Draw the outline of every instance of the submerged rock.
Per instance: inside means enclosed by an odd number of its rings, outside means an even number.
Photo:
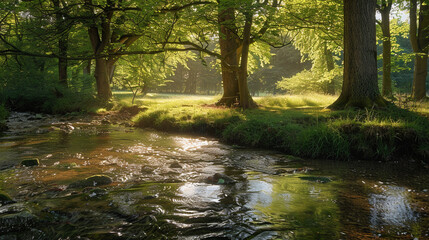
[[[37,222],[37,217],[28,211],[21,211],[23,212],[7,214],[0,216],[0,232],[4,233],[7,232],[18,231],[27,229],[32,226]]]
[[[48,133],[50,131],[49,128],[40,128],[36,130],[36,134],[41,134]]]
[[[170,163],[170,168],[183,168],[181,164],[178,162],[177,161],[173,162],[171,165]]]
[[[155,169],[149,166],[143,166],[141,169],[141,173],[145,174],[149,174],[153,173]]]
[[[207,183],[212,184],[221,185],[232,184],[236,183],[236,181],[230,177],[226,175],[218,173],[217,173],[212,176],[209,176],[206,180]]]
[[[97,188],[93,189],[92,189],[88,191],[87,199],[100,199],[107,195],[108,193],[109,192],[104,189]]]
[[[90,177],[89,177],[84,180],[82,180],[72,183],[67,187],[70,188],[79,188],[92,187],[106,185],[110,184],[113,182],[111,178],[109,176],[103,175],[95,175]]]
[[[16,202],[12,200],[10,196],[5,193],[1,191],[0,192],[0,206],[6,205],[9,204],[14,203]]]
[[[41,165],[40,164],[39,159],[35,158],[33,159],[26,159],[22,161],[21,160],[21,165],[24,166],[28,167],[35,166]]]
[[[300,179],[314,182],[327,183],[332,181],[331,179],[327,177],[311,176],[303,176],[298,178],[300,178]]]

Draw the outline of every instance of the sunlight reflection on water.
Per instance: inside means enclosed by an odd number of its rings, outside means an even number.
[[[248,191],[252,194],[250,200],[247,205],[250,207],[254,207],[255,205],[259,204],[264,207],[268,207],[272,202],[273,187],[271,183],[266,182],[257,180],[253,180],[249,181],[249,187]]]
[[[223,186],[217,185],[211,185],[196,183],[186,183],[179,188],[179,195],[187,198],[193,201],[198,202],[219,202],[220,200],[221,188]]]
[[[210,144],[210,142],[205,140],[188,138],[180,137],[175,137],[174,139],[178,144],[181,148],[182,151],[193,151],[199,149],[204,146],[206,146]]]
[[[388,186],[382,189],[382,193],[378,194],[371,194],[369,198],[369,202],[371,206],[371,217],[370,221],[373,228],[377,228],[384,225],[388,225],[402,227],[406,226],[411,223],[417,221],[417,215],[412,209],[410,203],[408,199],[409,198],[407,189],[403,187],[393,186]]]

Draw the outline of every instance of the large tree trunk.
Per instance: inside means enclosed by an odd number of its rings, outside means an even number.
[[[420,7],[419,19],[419,23],[417,27],[417,0],[410,0],[410,39],[413,50],[416,56],[415,60],[414,73],[412,96],[415,100],[420,100],[426,98],[426,88],[427,66],[428,53],[429,37],[429,6],[421,4]]]
[[[375,107],[384,107],[386,104],[380,94],[377,81],[376,44],[375,13],[375,0],[344,0],[344,71],[342,92],[340,97],[329,107],[333,109],[343,109],[349,107],[364,108]]]
[[[113,83],[113,79],[116,67],[115,62],[116,64],[116,61],[110,60],[108,60],[107,63],[107,71],[110,85],[111,84]]]
[[[59,58],[58,66],[59,78],[59,83],[64,86],[67,87],[68,87],[67,72],[68,63],[66,58],[67,56],[68,43],[67,38],[66,36],[62,36],[59,41],[59,55],[64,58]]]
[[[238,61],[237,56],[238,46],[237,39],[236,35],[230,25],[235,21],[234,9],[230,8],[220,10],[219,14],[220,32],[219,41],[221,53],[221,69],[222,73],[223,95],[221,99],[217,103],[217,105],[223,105],[229,107],[233,106],[234,104],[238,103],[239,99],[238,94],[239,91],[238,86],[238,80],[237,71],[233,69],[238,67]]]
[[[391,44],[390,21],[390,14],[392,3],[390,0],[386,5],[383,0],[383,4],[380,9],[381,17],[381,26],[383,37],[383,70],[382,91],[382,95],[386,97],[392,97],[392,91],[391,68]]]
[[[95,59],[95,65],[94,76],[96,80],[97,92],[97,96],[100,100],[104,102],[108,102],[112,95],[110,84],[109,71],[109,67],[108,60],[100,57]],[[106,20],[102,24],[102,31],[103,29],[102,40],[100,37],[97,26],[92,26],[88,29],[88,33],[90,38],[92,47],[94,52],[94,55],[97,56],[101,54],[109,43],[110,33],[110,22]]]
[[[412,93],[413,98],[417,100],[420,100],[426,97],[426,82],[428,67],[427,69],[428,56],[427,54],[423,54],[421,55],[417,55],[415,59],[414,72],[414,77]]]
[[[247,79],[248,63],[248,57],[250,44],[250,40],[252,21],[252,16],[249,12],[246,15],[246,21],[244,26],[243,37],[243,41],[241,53],[241,64],[240,68],[238,81],[239,91],[239,102],[241,108],[246,109],[256,107],[256,105],[251,96],[248,89]]]
[[[95,71],[94,76],[95,76],[98,93],[98,98],[104,102],[106,102],[112,97],[112,93],[110,87],[108,71],[107,60],[106,60],[102,58],[97,58],[99,59],[96,59]]]
[[[64,15],[63,15],[59,0],[52,0],[55,12],[56,29],[58,36],[59,40],[58,41],[58,54],[61,58],[58,58],[58,69],[59,83],[64,86],[66,87],[68,86],[67,75],[67,69],[68,65],[67,61],[68,41],[68,34],[67,30],[64,29]]]

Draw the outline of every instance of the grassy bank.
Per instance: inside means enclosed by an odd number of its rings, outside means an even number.
[[[314,158],[339,159],[346,160],[354,158],[374,160],[429,159],[429,120],[419,114],[406,110],[393,107],[384,110],[336,111],[328,111],[324,107],[335,101],[335,97],[318,95],[306,96],[288,96],[255,98],[261,108],[257,109],[242,111],[238,109],[232,109],[219,108],[209,105],[215,102],[215,98],[211,97],[180,96],[172,97],[160,95],[139,99],[137,103],[146,106],[148,110],[137,115],[133,120],[138,127],[149,127],[164,131],[194,133],[218,137],[226,143],[254,147],[276,149],[295,156]],[[127,96],[117,96],[124,105],[127,101]]]

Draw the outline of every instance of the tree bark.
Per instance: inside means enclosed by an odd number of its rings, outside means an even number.
[[[247,79],[248,63],[248,59],[250,43],[252,20],[253,17],[251,13],[246,13],[246,21],[244,27],[243,36],[243,40],[241,52],[241,62],[238,81],[239,93],[239,97],[240,107],[244,109],[252,108],[256,107],[256,103],[253,100],[249,92],[248,88]]]
[[[235,20],[235,14],[233,8],[229,8],[225,9],[219,9],[219,17],[218,21],[220,25],[219,41],[221,53],[221,63],[222,79],[223,95],[221,99],[216,104],[225,106],[230,107],[238,103],[239,99],[238,92],[239,92],[238,85],[238,80],[237,71],[234,71],[233,68],[238,68],[238,61],[237,57],[238,45],[238,40],[234,31],[231,26]]]
[[[376,4],[375,0],[344,0],[344,71],[342,92],[340,96],[330,107],[332,109],[342,109],[350,107],[357,108],[382,107],[386,106],[386,103],[380,94],[377,79],[376,40],[375,17],[375,8]]]
[[[113,83],[113,79],[116,67],[115,62],[116,64],[116,61],[112,61],[110,58],[107,62],[107,71],[109,80],[109,84],[112,84]]]
[[[95,71],[94,76],[96,80],[97,92],[97,97],[104,102],[107,102],[112,97],[112,93],[110,88],[108,70],[107,60],[106,60],[102,58],[98,58],[97,60],[96,58]]]
[[[132,34],[124,35],[119,35],[112,31],[111,26],[111,22],[114,15],[115,2],[108,0],[106,8],[104,8],[103,12],[99,14],[101,24],[97,27],[96,21],[89,27],[88,32],[92,48],[96,57],[97,57],[95,67],[95,71],[94,75],[96,79],[97,86],[98,98],[104,102],[106,102],[111,98],[112,94],[110,84],[111,77],[113,77],[114,65],[119,58],[118,56],[112,56],[105,58],[100,58],[101,53],[107,51],[110,53],[116,53],[128,47],[136,41],[140,36]],[[86,3],[92,14],[96,14],[94,11],[94,5],[91,0],[85,0]],[[113,48],[112,43],[120,43],[120,47]],[[102,32],[100,36],[99,30]]]
[[[383,1],[380,7],[379,11],[381,14],[381,26],[383,37],[383,70],[382,91],[382,95],[386,97],[392,97],[392,91],[391,68],[391,44],[390,21],[390,13],[392,5],[392,1],[391,0],[387,2]]]
[[[59,58],[58,66],[59,78],[59,82],[62,86],[67,87],[68,87],[68,82],[67,78],[68,74],[67,70],[68,66],[68,62],[66,58],[64,57],[67,57],[68,43],[67,37],[65,36],[61,36],[58,44],[59,46],[59,56],[63,57],[65,58]]]
[[[96,80],[97,92],[97,97],[103,102],[107,102],[111,99],[112,93],[110,87],[109,75],[108,68],[108,60],[104,58],[97,58],[95,61],[95,67],[94,76]],[[92,26],[88,29],[88,33],[90,38],[92,47],[95,55],[96,56],[100,55],[104,50],[108,44],[110,40],[110,19],[103,19],[102,28],[102,36],[101,40],[97,26]]]
[[[414,77],[412,93],[412,97],[416,100],[421,100],[425,98],[426,96],[426,82],[428,67],[427,69],[428,55],[426,54],[421,54],[423,55],[418,54],[415,58],[414,73]]]
[[[66,87],[68,86],[67,75],[67,71],[68,63],[66,57],[67,57],[68,45],[68,32],[64,29],[63,28],[64,22],[63,17],[64,19],[64,16],[61,11],[60,1],[58,0],[52,0],[53,6],[54,6],[55,14],[56,29],[58,36],[59,40],[58,41],[58,54],[61,58],[58,58],[58,71],[59,83],[64,86]]]
[[[417,0],[410,0],[410,39],[413,50],[415,54],[414,76],[413,81],[412,95],[413,99],[418,100],[423,100],[426,96],[426,89],[427,67],[428,54],[429,36],[429,6],[421,4],[420,5],[419,19],[417,21]]]

